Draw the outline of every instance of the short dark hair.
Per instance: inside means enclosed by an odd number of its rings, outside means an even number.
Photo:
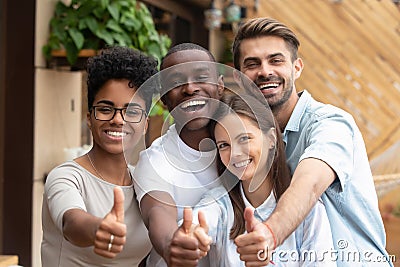
[[[297,53],[300,43],[297,37],[293,31],[289,29],[286,25],[272,18],[255,18],[247,21],[240,26],[234,40],[232,47],[232,51],[234,59],[234,65],[236,69],[240,70],[240,64],[239,60],[240,56],[240,45],[243,40],[265,36],[274,36],[279,37],[283,39],[287,45],[290,52],[292,61],[297,60]]]
[[[209,56],[210,57],[210,61],[214,62],[216,61],[215,58],[211,52],[205,48],[197,44],[193,43],[180,43],[170,48],[165,56],[162,58],[160,66],[162,66],[159,68],[163,69],[164,60],[169,56],[174,53],[176,52],[188,50],[198,50],[206,52]]]
[[[125,79],[129,80],[129,87],[138,89],[148,78],[157,73],[157,66],[158,64],[156,59],[132,48],[120,46],[113,46],[102,50],[100,54],[88,59],[86,69],[88,74],[87,81],[88,92],[87,96],[88,100],[88,109],[90,110],[93,104],[95,96],[103,85],[108,81],[114,79]],[[150,108],[153,95],[156,91],[156,88],[150,86],[146,86],[137,91],[140,96],[144,99],[146,106],[146,111],[148,112]]]

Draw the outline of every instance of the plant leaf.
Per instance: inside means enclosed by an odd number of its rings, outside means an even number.
[[[91,32],[95,34],[95,33],[98,29],[99,28],[97,20],[92,16],[90,16],[88,17],[83,19],[82,22],[85,23],[90,30]]]
[[[84,42],[84,37],[82,33],[76,29],[75,28],[72,28],[68,29],[68,32],[73,41],[75,45],[78,50],[82,49]]]
[[[115,2],[111,3],[111,4],[107,6],[107,9],[111,15],[113,19],[117,22],[119,21],[120,16],[120,12],[118,2]]]
[[[106,25],[106,28],[114,30],[114,31],[119,33],[123,32],[123,30],[118,23],[114,20],[109,20]]]
[[[106,9],[109,4],[109,0],[101,0],[100,3],[100,5],[102,9]]]
[[[161,53],[159,46],[159,44],[157,43],[151,42],[153,43],[151,43],[147,46],[148,54],[149,54],[157,58],[158,60]]]
[[[99,28],[96,32],[96,36],[97,36],[101,39],[105,41],[107,45],[112,45],[114,44],[114,40],[110,32],[105,29],[107,28],[103,27],[99,27]]]
[[[66,50],[67,54],[67,58],[68,62],[72,65],[77,61],[79,51],[78,50],[75,45],[71,42],[69,42],[64,45],[64,46]]]

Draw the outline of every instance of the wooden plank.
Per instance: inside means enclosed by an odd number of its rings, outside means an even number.
[[[0,267],[7,267],[11,265],[18,265],[18,256],[14,255],[0,255]]]

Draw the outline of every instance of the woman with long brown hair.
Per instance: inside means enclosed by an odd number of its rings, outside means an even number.
[[[261,222],[266,220],[275,208],[277,202],[290,184],[291,179],[285,156],[284,145],[279,128],[266,103],[248,95],[238,95],[231,93],[224,93],[221,104],[215,115],[211,128],[212,135],[218,150],[217,165],[219,174],[223,180],[229,180],[233,177],[239,180],[237,184],[225,194],[220,193],[226,188],[220,187],[212,190],[206,194],[195,208],[194,213],[201,211],[205,216],[208,228],[208,233],[212,240],[209,256],[210,266],[245,266],[236,250],[234,239],[242,234],[253,230],[248,224],[244,210],[251,208],[253,216]],[[288,238],[282,245],[276,248],[260,247],[259,252],[254,256],[259,262],[261,267],[271,263],[282,266],[335,266],[334,262],[324,254],[330,251],[333,246],[329,222],[322,202],[318,202],[306,219]],[[202,221],[202,226],[196,229],[205,228]],[[192,216],[195,222],[197,216]]]

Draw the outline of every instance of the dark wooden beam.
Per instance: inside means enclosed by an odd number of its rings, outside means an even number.
[[[22,9],[20,1],[8,0],[3,0],[1,14],[1,74],[1,84],[2,88],[0,92],[2,100],[2,123],[0,136],[2,140],[1,153],[2,167],[0,175],[2,176],[2,212],[1,217],[2,223],[1,254],[9,254],[18,255],[20,265],[31,266],[32,220],[32,200],[34,140],[34,53],[35,15],[36,1],[25,1]]]

